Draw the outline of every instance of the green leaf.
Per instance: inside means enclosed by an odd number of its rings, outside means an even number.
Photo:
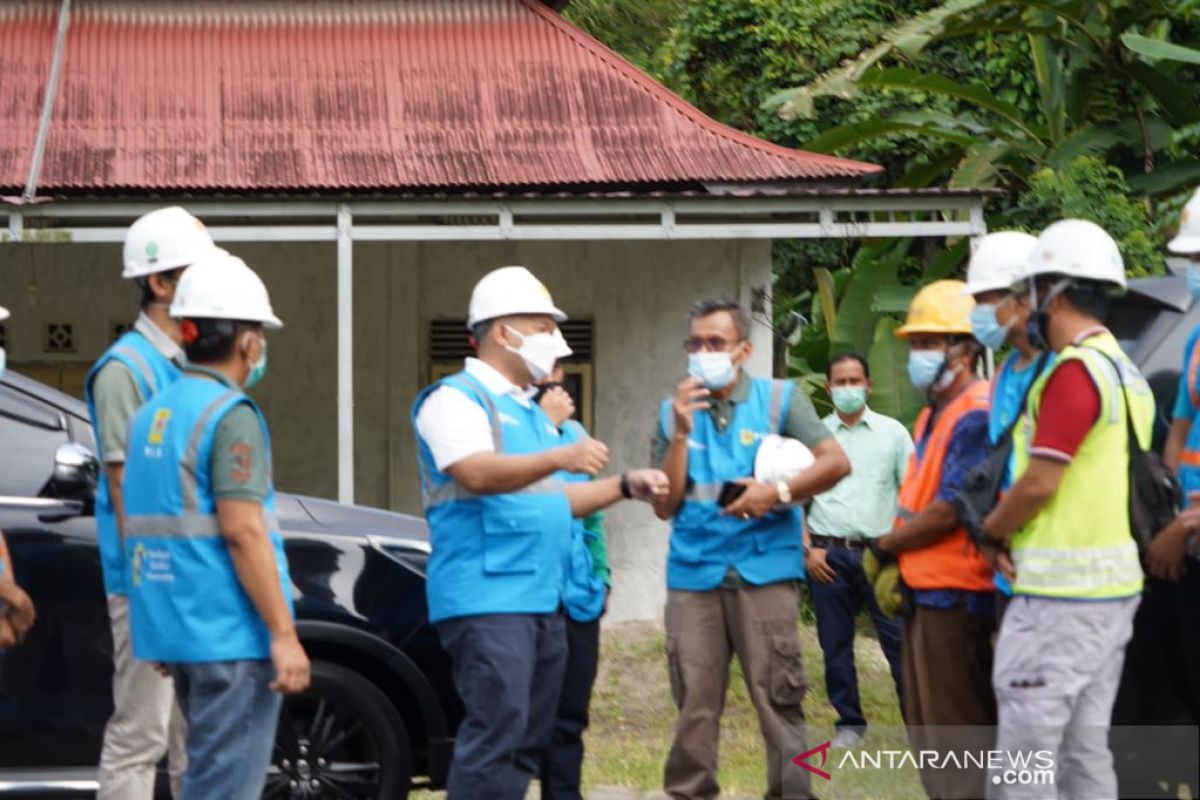
[[[1063,138],[1066,122],[1065,105],[1065,89],[1062,64],[1058,53],[1048,38],[1030,35],[1029,40],[1037,85],[1042,101],[1043,113],[1051,141],[1058,142]]]
[[[998,115],[1022,131],[1034,140],[1043,138],[1029,126],[1020,111],[1014,106],[995,97],[987,87],[978,83],[960,83],[942,75],[923,73],[906,68],[871,71],[860,80],[860,84],[923,91],[953,97],[964,100]]]
[[[970,248],[970,240],[964,236],[952,245],[934,254],[926,267],[922,276],[922,284],[927,284],[937,280],[951,278],[967,258]]]
[[[837,317],[836,302],[836,288],[833,276],[827,268],[815,268],[813,272],[826,329],[831,340],[833,339]]]
[[[955,167],[960,161],[963,155],[963,150],[958,147],[952,147],[947,153],[926,163],[918,163],[913,166],[893,184],[897,188],[924,188],[928,186],[942,175]]]
[[[1130,50],[1144,57],[1159,60],[1168,60],[1194,64],[1200,64],[1200,50],[1129,32],[1121,36],[1121,42]]]
[[[1055,169],[1060,168],[1080,156],[1096,153],[1101,154],[1126,140],[1126,135],[1116,128],[1110,127],[1099,127],[1089,124],[1075,131],[1047,156],[1047,165]]]
[[[1155,196],[1171,192],[1183,187],[1189,187],[1200,180],[1200,160],[1193,159],[1168,164],[1148,174],[1130,176],[1127,181],[1130,188],[1135,194]]]
[[[873,381],[873,388],[870,398],[870,404],[873,410],[898,419],[907,426],[911,426],[924,403],[922,397],[912,385],[907,374],[908,345],[894,335],[900,322],[892,317],[885,317],[878,320],[868,352],[868,361]]]
[[[989,188],[995,185],[998,174],[997,162],[1011,151],[1011,147],[1005,142],[991,144],[979,144],[969,149],[947,184],[952,188]]]
[[[896,285],[886,285],[878,288],[871,306],[873,311],[886,314],[905,314],[913,298],[920,287],[916,286]]]
[[[833,338],[833,347],[843,349],[850,349],[862,352],[868,348],[873,339],[878,313],[872,309],[876,296],[883,286],[898,285],[899,268],[912,243],[910,238],[879,245],[869,245],[861,248],[855,258],[853,273],[838,308],[838,315]]]
[[[825,131],[803,145],[804,149],[815,152],[832,153],[869,141],[880,139],[895,133],[906,132],[918,133],[962,146],[971,146],[979,140],[976,136],[968,132],[931,124],[931,115],[921,112],[895,114],[889,117],[876,117],[863,121],[836,127]]]
[[[1157,102],[1162,109],[1168,121],[1177,128],[1200,120],[1200,109],[1195,104],[1192,93],[1184,90],[1177,79],[1142,61],[1127,65],[1126,70],[1128,75],[1142,85],[1145,89]]]

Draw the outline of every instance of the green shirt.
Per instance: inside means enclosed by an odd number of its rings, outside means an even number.
[[[835,412],[823,420],[846,453],[852,468],[851,474],[843,479],[831,489],[813,498],[807,520],[808,529],[814,534],[844,538],[877,537],[891,530],[895,518],[898,493],[914,446],[909,432],[899,421],[872,411],[868,408],[855,426],[849,427]]]
[[[244,403],[240,403],[225,414],[216,427],[210,467],[212,495],[217,500],[244,500],[263,503],[269,493],[270,473],[266,458],[266,442],[258,416],[252,408]],[[210,368],[188,364],[184,371],[214,378],[233,389],[239,388],[223,374]]]

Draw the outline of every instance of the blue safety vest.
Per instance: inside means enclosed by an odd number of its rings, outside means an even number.
[[[510,494],[478,496],[459,484],[447,473],[438,470],[427,443],[418,434],[418,456],[423,502],[430,531],[431,552],[427,564],[427,596],[431,623],[457,617],[490,614],[542,614],[555,612],[562,602],[564,566],[569,556],[573,522],[562,478],[556,474]],[[535,402],[524,406],[510,395],[493,395],[471,374],[462,372],[425,388],[418,396],[411,411],[415,429],[418,411],[431,392],[440,386],[454,387],[483,408],[489,417],[496,452],[509,455],[537,453],[561,445],[558,430]]]
[[[1193,416],[1187,438],[1180,454],[1177,475],[1184,494],[1184,506],[1189,508],[1192,504],[1191,497],[1200,492],[1200,326],[1196,327],[1189,336],[1185,352],[1185,360],[1180,378],[1180,393],[1186,393],[1190,400]]]
[[[239,404],[248,404],[259,417],[266,445],[265,458],[269,470],[271,459],[268,428],[259,409],[245,393],[210,378],[186,375],[138,410],[131,425],[123,494],[129,571],[128,587],[134,655],[141,660],[180,663],[269,659],[271,634],[240,583],[220,527],[212,491],[211,466],[216,429],[226,414]],[[271,488],[263,506],[284,597],[291,611],[290,579]]]
[[[572,619],[582,623],[593,622],[602,615],[607,592],[604,578],[596,574],[590,545],[597,534],[587,529],[583,519],[574,519],[572,529],[572,539],[564,578],[563,601],[567,612]],[[588,434],[581,424],[569,419],[561,428],[561,444],[570,444],[587,438]],[[562,472],[561,477],[568,482],[586,482],[590,478],[587,474]]]
[[[94,378],[104,366],[113,361],[123,364],[134,376],[144,401],[148,401],[158,393],[178,380],[182,374],[179,367],[155,348],[147,338],[134,329],[123,334],[100,358],[92,367],[85,380],[85,395],[99,457],[103,460],[96,408],[92,388]],[[95,501],[95,514],[105,591],[109,594],[126,594],[126,588],[124,552],[121,546],[115,511],[109,489],[107,471],[102,468],[97,487]]]
[[[717,500],[723,483],[753,476],[755,458],[760,443],[766,435],[781,433],[795,388],[792,382],[753,378],[748,398],[736,404],[733,416],[723,432],[718,432],[709,412],[696,413],[688,446],[688,490],[672,524],[667,567],[667,582],[670,589],[701,591],[717,588],[731,565],[750,584],[759,585],[803,578],[802,513],[798,506],[776,510],[757,520],[742,520],[722,515]],[[670,399],[663,401],[659,422],[669,437],[674,425]]]

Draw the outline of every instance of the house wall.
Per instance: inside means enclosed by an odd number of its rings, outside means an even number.
[[[464,318],[471,285],[488,270],[507,264],[525,264],[541,278],[564,311],[594,319],[595,435],[610,446],[613,471],[647,464],[657,404],[684,372],[684,317],[691,302],[704,296],[735,294],[749,305],[753,288],[770,286],[770,243],[765,241],[647,242],[587,242],[433,243],[367,243],[354,246],[356,499],[360,502],[411,513],[421,513],[409,406],[429,374],[428,337],[432,318]],[[336,250],[333,244],[235,244],[227,246],[261,274],[287,327],[271,336],[269,376],[253,391],[272,424],[277,486],[286,491],[336,497]],[[9,363],[76,389],[87,366],[111,340],[112,325],[136,315],[137,291],[119,279],[119,246],[50,244],[0,246],[0,302],[14,312],[7,329]],[[607,526],[615,584],[608,620],[651,618],[662,613],[666,527],[644,506],[627,502],[608,513]],[[50,356],[42,352],[43,327],[49,322],[68,322],[74,326],[76,353]],[[754,324],[752,372],[768,374],[772,337],[764,324]]]

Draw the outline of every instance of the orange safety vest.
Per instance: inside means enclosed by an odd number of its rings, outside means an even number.
[[[913,589],[952,589],[985,592],[994,591],[993,572],[970,540],[964,528],[960,527],[938,541],[923,548],[902,552],[899,556],[900,572],[906,584]],[[973,411],[985,411],[989,408],[990,382],[978,381],[942,409],[919,460],[915,449],[910,458],[898,500],[898,511],[894,528],[898,528],[934,501],[941,481],[943,463],[953,430],[962,416]],[[927,406],[918,418],[914,432],[917,442],[924,437],[932,412]]]

